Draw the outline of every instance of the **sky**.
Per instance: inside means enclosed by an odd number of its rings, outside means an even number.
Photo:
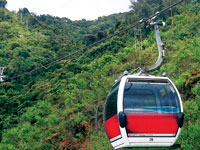
[[[79,20],[83,19],[92,20],[96,19],[101,16],[105,16],[116,13],[122,12],[126,12],[130,10],[129,8],[130,4],[130,0],[7,0],[8,4],[7,3],[7,8],[11,11],[18,11],[20,7],[21,8],[27,7],[30,12],[33,12],[38,15],[43,14],[49,14],[54,16],[65,17],[66,17],[72,20]]]

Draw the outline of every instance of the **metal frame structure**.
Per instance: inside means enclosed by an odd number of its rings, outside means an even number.
[[[152,25],[154,26],[154,30],[157,44],[158,50],[159,53],[158,58],[155,64],[144,69],[140,68],[140,67],[135,69],[134,71],[130,73],[131,74],[132,74],[137,71],[139,70],[140,71],[139,75],[146,74],[147,76],[148,72],[153,71],[159,68],[162,64],[164,60],[165,54],[165,46],[161,39],[159,30],[158,26],[160,25],[165,26],[165,23],[164,22],[160,23],[156,22],[153,23],[152,21],[150,24],[152,27]],[[129,73],[130,72],[126,71],[116,80],[115,81],[115,82],[119,82],[123,76],[128,75]],[[152,18],[155,19],[155,18],[156,17]]]
[[[161,25],[165,26],[163,25],[165,25],[164,21],[163,23],[159,23],[155,22],[153,23],[151,23],[151,25],[153,24],[154,26],[154,30],[157,44],[158,50],[159,53],[158,58],[155,64],[146,68],[145,71],[148,72],[155,70],[161,66],[164,59],[165,53],[164,49],[165,50],[164,44],[161,39],[159,30],[158,26]]]
[[[4,75],[3,76],[4,69],[7,67],[0,67],[0,82],[4,82],[3,78],[7,77]]]

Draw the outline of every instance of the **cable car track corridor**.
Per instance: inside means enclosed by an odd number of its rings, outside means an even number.
[[[71,59],[74,56],[81,53],[81,52],[85,52],[86,51],[90,48],[98,44],[106,41],[116,36],[121,34],[122,33],[126,32],[131,29],[150,20],[155,17],[159,15],[164,13],[170,9],[180,4],[184,1],[186,0],[181,0],[177,2],[162,10],[146,18],[142,19],[134,24],[120,31],[115,33],[112,35],[108,37],[93,43],[94,44],[92,44],[81,49],[71,53],[70,54],[63,57],[59,58],[56,60],[44,65],[37,68],[28,72],[26,72],[22,74],[16,75],[18,76],[9,77],[5,77],[5,81],[7,82],[12,80],[15,79],[25,76],[30,75],[34,72],[44,69],[46,69],[51,66],[63,60]]]

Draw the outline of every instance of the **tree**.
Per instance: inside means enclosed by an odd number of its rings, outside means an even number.
[[[140,14],[140,17],[147,17],[151,15],[157,11],[159,11],[164,7],[163,0],[138,0],[136,1],[131,1],[132,6],[131,4],[130,8],[132,9],[135,14]]]
[[[0,6],[1,8],[5,8],[5,7],[7,3],[7,1],[5,0],[0,0]]]
[[[98,39],[100,40],[106,36],[106,33],[102,31],[99,31],[97,34]]]
[[[87,44],[91,44],[95,42],[96,40],[96,36],[91,34],[87,36],[86,39]]]
[[[20,13],[24,15],[29,15],[30,13],[28,9],[26,8],[22,8],[24,9],[19,9],[18,13],[20,14]]]

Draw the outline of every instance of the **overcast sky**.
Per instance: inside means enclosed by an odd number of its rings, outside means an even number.
[[[65,17],[66,17],[72,20],[80,20],[84,18],[88,20],[92,20],[96,19],[100,16],[106,16],[115,13],[124,12],[129,11],[130,1],[131,0],[7,0],[8,2],[7,8],[11,11],[15,10],[16,11],[20,10],[18,9],[20,8],[24,8],[24,7],[28,8],[30,12],[33,12],[37,14],[37,15],[42,14],[49,14],[54,16]]]

